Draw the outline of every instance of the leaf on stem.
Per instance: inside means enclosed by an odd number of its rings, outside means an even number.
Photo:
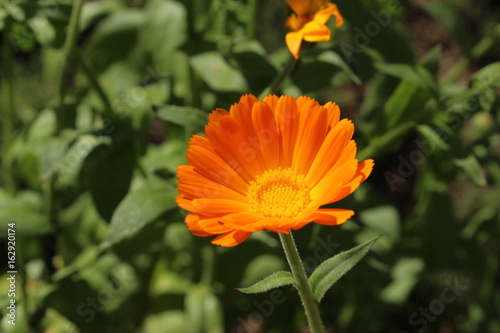
[[[339,254],[321,263],[310,276],[309,281],[311,287],[315,298],[318,302],[322,299],[327,290],[365,256],[374,244],[381,236],[380,235],[348,251]]]
[[[269,290],[291,284],[295,286],[295,280],[290,272],[286,271],[279,271],[272,274],[251,286],[246,288],[237,288],[238,291],[248,294],[265,292]]]

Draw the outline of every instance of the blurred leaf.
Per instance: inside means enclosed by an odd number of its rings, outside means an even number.
[[[386,302],[394,304],[401,304],[406,300],[416,284],[418,283],[420,274],[425,269],[425,262],[419,258],[406,258],[404,257],[399,259],[393,267],[391,272],[392,282],[381,291],[381,297]]]
[[[290,272],[286,271],[279,271],[272,274],[260,281],[249,287],[243,288],[237,288],[237,290],[243,293],[249,294],[265,292],[269,290],[287,285],[295,285],[295,280]]]
[[[52,232],[53,228],[46,214],[42,214],[41,209],[41,198],[37,193],[28,191],[19,193],[14,197],[0,190],[0,221],[3,221],[0,225],[0,234],[7,235],[7,223],[15,222],[15,233],[19,236],[43,235]]]
[[[212,293],[208,293],[204,300],[204,322],[205,332],[210,333],[224,333],[224,320],[223,315],[224,311],[220,300]]]
[[[321,263],[314,271],[309,278],[309,282],[314,296],[317,302],[320,302],[327,290],[355,265],[365,256],[375,243],[381,236],[381,234],[367,242],[349,250],[336,255],[333,257]]]
[[[43,45],[50,45],[55,40],[56,36],[56,31],[54,27],[46,16],[41,15],[35,17],[27,22],[28,26],[32,29],[38,42]]]
[[[320,61],[312,61],[310,62],[303,62],[296,68],[291,76],[293,82],[303,93],[311,93],[332,85],[332,81],[336,73],[339,73],[338,67],[328,62]],[[314,76],[310,74],[314,72]]]
[[[208,119],[208,114],[202,110],[193,107],[183,106],[168,105],[164,106],[157,107],[157,116],[163,120],[185,127],[202,128],[207,123]]]
[[[97,1],[85,2],[80,16],[79,25],[81,31],[88,27],[93,23],[113,13],[126,8],[126,4],[122,1],[118,0],[107,0],[105,1]]]
[[[219,52],[212,51],[196,55],[191,57],[190,62],[196,72],[204,81],[209,87],[217,91],[234,92],[247,92],[248,87],[244,77],[238,70],[232,67],[227,63]]]
[[[418,132],[429,142],[432,142],[434,146],[435,144],[439,150],[449,150],[450,148],[448,144],[428,125],[424,124],[421,125],[418,125],[417,128]]]
[[[284,260],[280,257],[273,255],[268,254],[264,254],[255,257],[248,263],[245,269],[241,283],[243,285],[248,285],[273,273],[277,271],[282,270],[285,268]]]
[[[442,22],[446,27],[454,36],[457,42],[461,47],[463,52],[469,57],[473,48],[472,45],[471,38],[468,32],[465,28],[464,19],[461,14],[451,5],[439,2],[428,2],[424,7],[425,10],[433,16]]]
[[[95,147],[86,158],[81,171],[84,185],[91,194],[94,203],[99,213],[105,220],[110,221],[112,215],[115,209],[128,192],[129,187],[135,163],[135,154],[133,142],[129,140],[118,144],[111,145],[101,144]]]
[[[128,9],[111,15],[101,22],[87,43],[86,47],[86,51],[91,62],[97,72],[101,72],[112,64],[119,61],[134,56],[133,52],[137,43],[140,27],[144,24],[145,18],[143,11],[136,9]]]
[[[462,231],[462,235],[465,239],[469,239],[478,234],[478,233],[482,226],[487,222],[494,221],[494,218],[498,215],[494,208],[487,207],[482,209],[473,215],[469,220],[467,225]]]
[[[382,155],[383,153],[393,149],[400,143],[401,138],[407,133],[409,129],[415,126],[415,122],[407,122],[400,125],[387,131],[386,133],[371,140],[368,146],[364,147],[357,155],[359,160],[363,160],[367,158],[373,158]]]
[[[332,51],[328,50],[329,51],[322,52],[318,57],[318,61],[320,61],[332,64],[341,69],[355,84],[360,85],[361,83],[361,79],[356,75],[348,64],[336,53]]]
[[[168,184],[162,182],[158,182],[154,184],[148,184],[128,194],[125,198],[119,205],[114,213],[104,242],[100,247],[108,247],[135,233],[142,228],[153,221],[166,211],[176,207],[175,198],[177,191]]]
[[[188,332],[188,322],[184,312],[180,310],[172,310],[166,311],[156,314],[150,315],[146,318],[144,325],[143,333],[156,333],[164,331],[168,327],[169,333],[184,333]]]
[[[369,237],[375,233],[383,234],[384,236],[379,242],[377,249],[388,251],[399,240],[400,234],[400,221],[398,212],[395,207],[387,205],[383,205],[361,211],[359,214],[359,220],[363,222],[368,228],[365,232],[360,233],[357,239],[360,242],[365,242]]]
[[[187,321],[189,327],[188,331],[194,333],[202,333],[204,325],[204,303],[209,291],[206,285],[193,285],[188,291],[186,295],[185,302]]]
[[[406,80],[415,84],[430,91],[435,92],[437,91],[437,84],[431,75],[423,66],[419,65],[397,64],[377,63],[373,65],[379,72],[399,78],[402,80]]]
[[[83,250],[77,258],[69,265],[63,268],[58,270],[53,276],[54,281],[57,281],[67,277],[68,276],[79,271],[92,263],[94,263],[98,256],[100,252],[98,246],[93,246],[87,248]]]
[[[494,62],[482,68],[476,72],[471,76],[471,81],[479,81],[479,88],[487,88],[489,85],[499,87],[500,85],[500,62]]]
[[[464,158],[456,158],[453,160],[454,164],[461,168],[468,176],[473,182],[480,186],[486,186],[487,183],[484,171],[481,165],[474,155],[471,154]]]
[[[145,20],[144,25],[141,29],[141,42],[144,46],[144,49],[150,53],[154,64],[163,64],[164,70],[169,71],[178,65],[172,59],[173,53],[177,51],[178,47],[186,41],[187,37],[187,16],[186,11],[183,5],[177,1],[149,0],[144,8]]]

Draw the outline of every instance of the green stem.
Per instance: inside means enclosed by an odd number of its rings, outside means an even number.
[[[64,45],[64,56],[62,74],[60,85],[59,94],[59,103],[61,107],[64,105],[64,99],[66,94],[66,90],[73,72],[72,67],[73,62],[76,50],[76,43],[78,34],[80,13],[84,2],[84,0],[75,0],[72,9]],[[58,122],[61,122],[60,118]]]
[[[3,140],[1,150],[1,166],[3,182],[6,189],[10,192],[15,192],[15,181],[11,171],[11,167],[8,161],[8,152],[11,142],[14,124],[14,104],[13,67],[13,59],[12,48],[9,42],[9,30],[6,22],[6,26],[4,30],[2,50],[2,77],[1,81],[2,93],[1,98],[3,101],[1,117]]]
[[[275,78],[269,86],[259,95],[259,99],[261,99],[267,95],[276,93],[282,84],[283,82],[289,75],[293,70],[298,60],[292,57],[291,57],[288,62],[283,69]]]
[[[202,250],[203,268],[201,278],[201,284],[206,286],[210,288],[212,281],[213,275],[213,271],[215,260],[214,247],[212,246],[207,246],[209,247],[204,247]]]
[[[253,39],[255,39],[257,36],[256,20],[258,13],[259,4],[259,0],[251,0],[249,1],[247,29],[247,34],[248,38]]]
[[[108,116],[108,117],[112,117],[114,114],[111,102],[110,103],[109,99],[101,86],[96,76],[91,69],[87,59],[82,53],[76,52],[76,55],[78,59],[79,64],[82,70],[89,80],[90,84],[100,98],[104,105],[104,114]]]
[[[311,288],[303,265],[298,252],[292,235],[290,230],[290,234],[279,234],[286,256],[294,278],[297,283],[297,288],[305,310],[311,333],[323,333],[324,331],[317,304],[313,296]]]

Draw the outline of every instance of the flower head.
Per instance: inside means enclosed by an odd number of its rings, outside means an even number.
[[[360,163],[355,159],[356,144],[352,137],[355,128],[350,120],[340,118],[340,108],[333,102],[321,105],[313,99],[303,96],[296,99],[289,96],[278,97],[271,94],[260,101],[254,95],[243,95],[239,102],[231,106],[230,110],[217,109],[210,114],[208,123],[205,128],[205,136],[196,135],[191,138],[187,154],[189,164],[178,167],[179,193],[176,199],[179,206],[191,212],[185,218],[189,231],[198,236],[220,235],[211,242],[223,246],[234,246],[246,240],[253,232],[265,230],[281,233],[289,233],[289,229],[298,229],[313,221],[325,225],[339,225],[355,214],[350,210],[319,207],[340,200],[354,191],[370,175],[374,160],[366,160]]]
[[[286,36],[286,43],[293,56],[298,59],[302,40],[310,42],[320,42],[330,40],[331,30],[325,25],[332,15],[336,17],[336,27],[343,25],[343,18],[339,12],[337,6],[325,0],[285,0],[293,12],[287,20],[286,25],[290,31]]]

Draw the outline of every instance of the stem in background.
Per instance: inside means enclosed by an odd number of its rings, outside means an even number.
[[[324,333],[323,325],[320,316],[317,304],[313,296],[311,288],[303,265],[298,252],[292,235],[290,230],[290,234],[279,234],[281,242],[285,252],[287,260],[291,269],[293,276],[297,283],[297,287],[306,315],[311,333]]]
[[[8,23],[6,22],[4,30],[2,50],[2,76],[1,83],[2,91],[1,98],[3,101],[1,116],[3,139],[2,137],[1,157],[1,169],[4,186],[11,193],[15,192],[16,188],[15,182],[7,156],[10,146],[13,133],[14,121],[14,99],[13,94],[14,90],[13,79],[13,57],[12,48],[10,44]]]
[[[276,93],[286,78],[293,70],[298,60],[293,57],[291,57],[283,69],[275,78],[269,86],[259,95],[259,99],[261,99],[267,95]]]
[[[210,287],[212,283],[213,273],[215,261],[214,247],[212,246],[207,246],[203,248],[202,247],[202,252],[203,268],[201,278],[201,284],[206,286],[210,288]]]
[[[88,62],[84,55],[76,51],[76,55],[78,59],[78,62],[82,70],[89,80],[89,83],[99,96],[103,103],[105,108],[104,114],[110,117],[114,115],[113,109],[108,97],[105,92],[102,88],[97,78],[92,71]]]
[[[64,99],[66,94],[66,90],[73,72],[72,69],[72,64],[75,56],[76,48],[76,42],[78,34],[79,22],[80,15],[84,0],[75,0],[72,9],[64,45],[64,56],[62,74],[60,85],[59,94],[59,104],[61,108],[64,104]],[[61,129],[61,115],[58,120],[59,124],[58,128]]]
[[[247,26],[247,34],[248,38],[253,39],[257,38],[257,31],[256,24],[258,12],[259,4],[259,0],[250,0],[249,3],[248,17],[246,18],[248,19]]]

